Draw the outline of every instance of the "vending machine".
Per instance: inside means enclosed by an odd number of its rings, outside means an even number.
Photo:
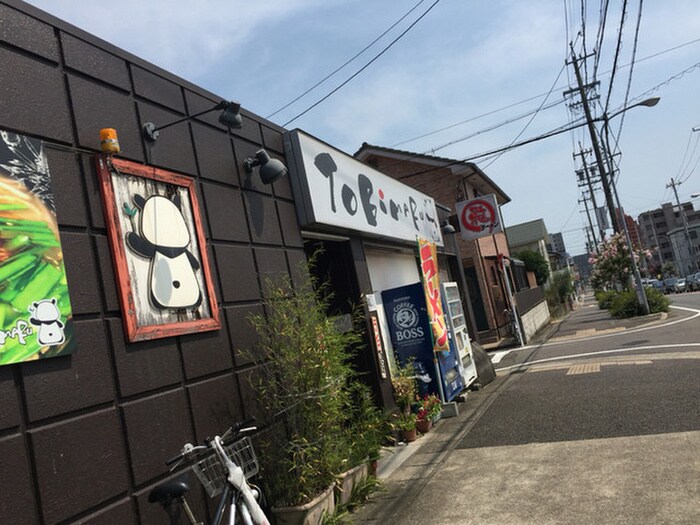
[[[444,402],[452,401],[464,388],[460,366],[460,359],[452,343],[448,351],[434,351],[430,321],[427,311],[425,295],[422,283],[413,284],[382,291],[381,296],[392,345],[401,365],[405,366],[408,362],[413,362],[418,380],[419,391],[421,395],[431,393],[439,395]]]
[[[460,298],[458,286],[455,282],[442,283],[442,287],[445,316],[446,316],[450,332],[451,341],[455,346],[458,357],[458,363],[463,382],[465,389],[478,378],[475,364],[473,358],[465,316]]]

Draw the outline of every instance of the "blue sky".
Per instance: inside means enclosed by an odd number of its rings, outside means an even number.
[[[287,126],[298,127],[351,154],[364,142],[460,159],[511,144],[516,138],[529,139],[567,124],[570,117],[561,93],[574,83],[573,68],[565,65],[570,40],[581,50],[581,2],[572,0],[442,0],[389,50],[330,98]],[[122,0],[117,3],[76,0],[30,0],[32,4],[227,99],[239,100],[245,109],[267,117],[349,59],[416,5],[418,0],[369,1],[331,0],[240,1]],[[665,187],[672,177],[685,181],[678,189],[682,201],[700,190],[698,133],[690,131],[700,125],[700,65],[700,20],[697,0],[643,2],[629,101],[660,95],[662,101],[654,108],[635,108],[625,114],[619,145],[622,152],[618,188],[624,209],[633,216],[671,200],[672,192]],[[574,174],[573,149],[580,140],[589,143],[584,128],[511,150],[494,161],[475,161],[513,200],[501,209],[507,226],[543,217],[550,233],[562,231],[570,254],[583,253],[585,218]],[[624,105],[640,2],[629,1],[618,65],[610,90],[622,1],[610,3],[597,71],[601,106],[608,102],[610,114]],[[354,73],[435,2],[425,0],[394,30],[330,80],[270,120],[285,124]],[[600,20],[600,1],[585,4],[586,45],[589,52],[594,47]],[[449,126],[453,127],[409,142],[404,141]],[[549,105],[534,116],[519,117]],[[620,116],[611,123],[617,134]],[[474,134],[445,148],[440,146]]]

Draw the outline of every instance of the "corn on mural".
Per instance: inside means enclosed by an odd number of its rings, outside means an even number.
[[[21,362],[71,353],[73,346],[72,312],[54,206],[48,163],[40,140],[0,130],[0,365]]]

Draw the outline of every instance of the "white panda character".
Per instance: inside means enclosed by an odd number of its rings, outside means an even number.
[[[195,272],[200,266],[198,261],[187,248],[191,240],[189,230],[180,210],[180,199],[178,194],[174,194],[171,199],[160,195],[153,195],[146,199],[136,193],[133,197],[134,203],[140,211],[140,234],[130,231],[126,236],[126,243],[130,250],[143,257],[150,259],[150,301],[157,309],[179,309],[199,306],[202,300],[201,289]]]
[[[65,340],[65,336],[63,331],[64,325],[60,320],[61,314],[56,304],[56,299],[52,298],[33,303],[28,310],[33,313],[29,320],[32,325],[38,326],[37,333],[37,340],[41,346],[53,346],[62,344]]]

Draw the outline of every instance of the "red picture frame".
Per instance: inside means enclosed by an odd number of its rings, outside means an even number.
[[[115,264],[118,290],[124,322],[125,334],[130,342],[162,338],[220,329],[220,315],[210,270],[206,243],[201,222],[200,208],[194,179],[165,170],[99,154],[96,161],[111,253]],[[177,208],[171,204],[159,207],[171,213],[176,208],[183,218],[176,224],[188,237],[187,249],[180,248],[178,256],[173,256],[173,248],[162,247],[140,238],[144,231],[144,209],[153,210],[154,206],[140,208],[139,204],[152,198],[177,202]],[[181,259],[173,267],[180,272],[188,261],[191,267],[188,283],[190,292],[198,286],[200,295],[197,303],[173,306],[161,298],[162,283],[158,283],[158,270],[175,259]],[[134,249],[134,243],[126,240],[137,239],[154,250],[152,259]],[[169,227],[161,236],[172,238],[173,227]],[[177,288],[181,288],[178,280],[173,280]],[[172,275],[166,272],[170,280]]]

